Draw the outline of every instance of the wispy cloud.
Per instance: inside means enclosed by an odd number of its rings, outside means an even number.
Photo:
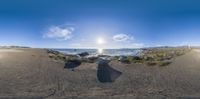
[[[142,48],[146,46],[142,43],[135,42],[134,36],[125,34],[120,33],[122,34],[118,34],[113,36],[113,40],[115,41],[118,48]]]
[[[133,40],[135,38],[133,36],[129,36],[125,34],[116,34],[118,35],[114,35],[113,38],[114,41],[120,41],[118,42],[122,41]]]
[[[46,33],[44,33],[43,37],[46,38],[52,38],[58,40],[67,40],[71,38],[72,36],[73,31],[74,33],[75,28],[70,26],[51,26]]]

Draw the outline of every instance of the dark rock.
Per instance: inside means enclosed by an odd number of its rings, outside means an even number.
[[[89,53],[87,52],[83,52],[77,55],[80,55],[78,56],[84,57],[89,55]]]
[[[71,69],[78,67],[80,64],[81,66],[81,61],[79,60],[68,60],[65,64],[64,68]]]

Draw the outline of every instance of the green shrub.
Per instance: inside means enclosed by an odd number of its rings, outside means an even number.
[[[130,63],[134,62],[134,57],[132,56],[128,56],[127,59],[127,61],[131,62]]]

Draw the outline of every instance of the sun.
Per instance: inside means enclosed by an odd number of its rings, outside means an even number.
[[[97,44],[101,44],[100,45],[105,43],[105,40],[103,38],[99,37],[97,40]]]

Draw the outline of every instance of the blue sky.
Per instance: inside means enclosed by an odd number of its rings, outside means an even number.
[[[0,45],[18,45],[34,47],[51,48],[126,48],[133,48],[165,45],[174,46],[190,44],[193,45],[200,45],[200,1],[198,0],[0,0]]]

